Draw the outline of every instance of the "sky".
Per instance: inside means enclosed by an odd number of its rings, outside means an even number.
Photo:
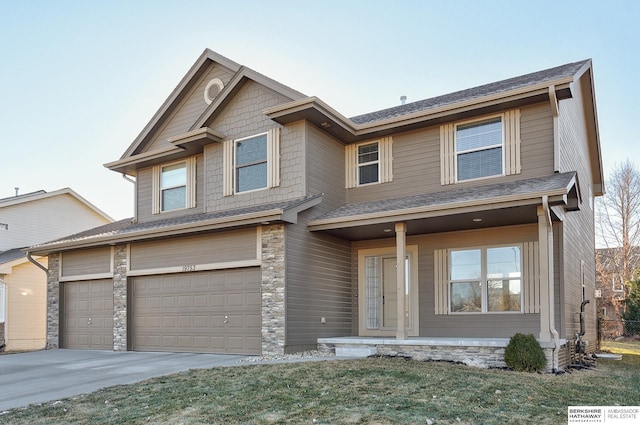
[[[605,177],[625,159],[640,160],[640,140],[633,134],[640,117],[638,103],[640,96],[640,0],[528,0],[413,0],[237,1],[91,0],[0,0],[0,158],[0,198],[8,197],[40,190],[52,191],[69,187],[116,220],[133,216],[133,185],[102,165],[120,158],[206,47],[309,96],[316,96],[347,117],[399,105],[402,94],[411,102],[588,58],[593,60],[600,137]]]

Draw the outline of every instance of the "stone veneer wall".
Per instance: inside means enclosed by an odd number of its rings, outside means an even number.
[[[280,224],[262,225],[262,252],[261,265],[262,280],[261,284],[262,300],[262,354],[284,354],[285,342],[285,224]]]
[[[47,288],[47,325],[46,348],[49,349],[59,348],[60,344],[59,338],[60,318],[60,297],[61,299],[59,276],[60,259],[59,254],[49,254],[48,259]]]
[[[113,283],[114,287],[113,336],[113,351],[126,351],[128,338],[127,331],[127,245],[120,245],[115,247],[114,252],[114,270]]]
[[[375,355],[410,358],[419,361],[445,361],[462,363],[469,366],[485,368],[506,368],[507,366],[504,360],[505,347],[499,346],[478,346],[424,345],[410,344],[406,345],[400,344],[380,344],[375,346]],[[336,346],[345,347],[343,344],[325,343],[318,343],[318,350],[327,353],[336,353]],[[552,372],[552,349],[542,348],[548,361],[544,372]],[[567,365],[561,365],[561,371]]]

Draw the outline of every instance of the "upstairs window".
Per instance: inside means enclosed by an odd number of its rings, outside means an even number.
[[[231,196],[235,194],[270,188],[280,187],[280,128],[276,127],[271,129],[264,133],[236,140],[224,140],[223,145],[223,196]]]
[[[152,172],[152,213],[156,214],[188,208],[194,208],[196,205],[195,193],[196,181],[196,158],[192,157],[185,160],[154,166]]]
[[[236,193],[267,188],[267,132],[260,135],[248,138],[237,140],[235,143],[235,169]]]
[[[393,180],[393,162],[392,149],[393,141],[392,137],[386,137],[379,140],[366,142],[358,144],[345,145],[345,162],[346,184],[347,189],[365,185],[390,182]]]
[[[161,211],[169,211],[177,209],[181,209],[186,207],[186,192],[187,178],[186,161],[161,167],[160,181],[161,191]]]
[[[358,184],[361,185],[372,183],[377,183],[379,180],[379,143],[377,142],[367,144],[358,146]]]
[[[448,123],[440,126],[440,149],[441,185],[447,185],[477,179],[499,176],[521,174],[520,109],[514,109],[503,113],[471,121]]]
[[[461,181],[486,177],[503,175],[503,143],[502,120],[500,116],[488,120],[466,124],[456,126],[456,158],[457,180]]]

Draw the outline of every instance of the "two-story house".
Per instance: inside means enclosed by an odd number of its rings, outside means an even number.
[[[39,267],[46,267],[46,257],[28,258],[23,249],[31,245],[62,237],[69,234],[103,225],[112,221],[110,217],[71,189],[67,188],[50,192],[43,190],[0,199],[0,347],[10,351],[41,349],[45,347],[46,335],[46,299],[47,275]]]
[[[107,168],[135,179],[136,217],[32,248],[34,254],[49,255],[49,347],[60,347],[257,354],[290,352],[317,347],[350,354],[387,353],[487,365],[502,365],[504,348],[514,333],[534,333],[547,353],[550,369],[568,365],[571,343],[579,329],[577,317],[582,302],[594,296],[594,233],[593,198],[604,192],[591,60],[587,60],[347,119],[317,97],[309,97],[206,49],[120,159],[106,164]],[[587,305],[585,339],[595,341],[595,302]],[[105,307],[83,315],[77,307],[84,302]]]

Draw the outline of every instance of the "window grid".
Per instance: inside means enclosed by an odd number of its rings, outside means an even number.
[[[187,190],[187,161],[163,166],[161,167],[160,176],[160,187],[161,195],[160,199],[162,212],[186,208]]]
[[[238,193],[267,188],[268,158],[268,141],[267,132],[259,135],[237,140],[235,142],[235,192]]]
[[[502,116],[479,121],[455,125],[455,141],[456,173],[457,181],[463,181],[500,175],[504,174],[504,144]]]
[[[380,167],[380,156],[379,143],[375,142],[358,146],[358,184],[361,185],[375,183],[379,183]]]

